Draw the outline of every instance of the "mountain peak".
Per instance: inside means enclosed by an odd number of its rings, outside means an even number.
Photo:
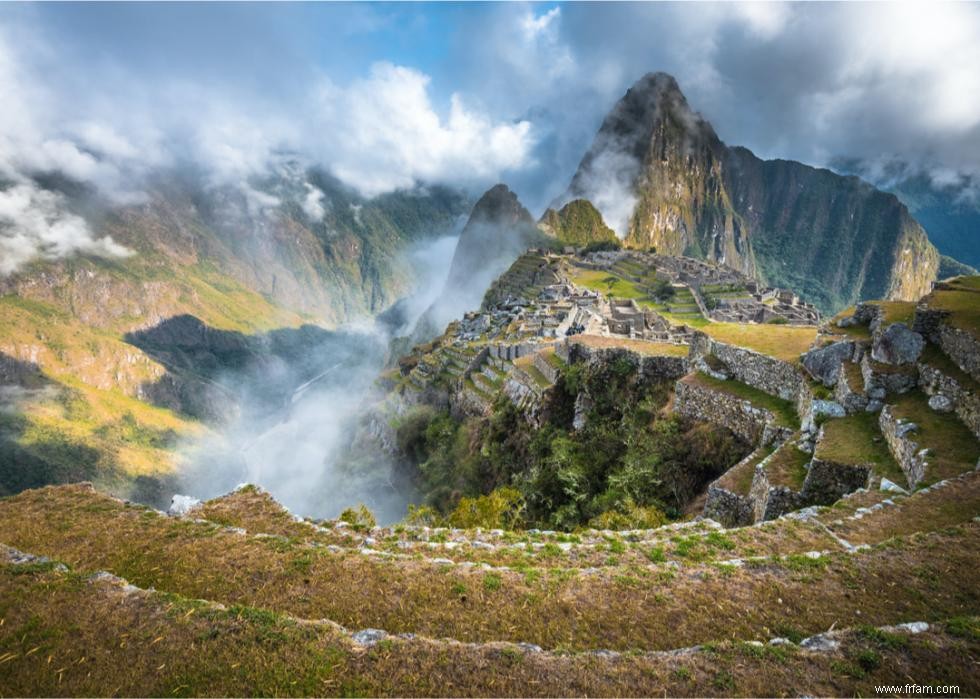
[[[483,194],[477,202],[472,212],[466,228],[470,228],[472,224],[478,223],[498,225],[533,224],[533,219],[527,209],[522,205],[517,196],[507,185],[501,183],[492,187]],[[466,235],[465,229],[462,235]]]

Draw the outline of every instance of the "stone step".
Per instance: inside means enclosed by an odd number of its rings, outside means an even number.
[[[485,373],[475,372],[470,375],[470,378],[476,387],[486,394],[490,396],[494,395],[499,389],[499,385],[489,378]]]

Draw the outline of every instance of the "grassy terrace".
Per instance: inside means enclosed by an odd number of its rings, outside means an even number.
[[[595,348],[625,348],[641,354],[660,356],[687,356],[689,352],[688,346],[675,344],[616,337],[609,337],[593,335],[576,335],[569,338],[570,342],[581,344]]]
[[[898,301],[875,301],[869,303],[880,308],[883,312],[882,323],[883,327],[896,322],[901,322],[911,327],[914,317],[915,308],[916,304],[914,302]]]
[[[823,426],[823,438],[817,445],[815,452],[816,457],[824,460],[847,464],[871,464],[874,468],[875,472],[901,485],[906,484],[906,477],[892,455],[880,431],[877,414],[863,412],[837,419],[828,420]]]
[[[109,582],[90,582],[77,572],[0,564],[0,582],[7,633],[0,635],[0,654],[5,692],[15,696],[110,696],[413,696],[624,696],[736,694],[750,696],[778,695],[786,686],[808,695],[871,695],[875,684],[885,684],[897,677],[940,677],[957,684],[965,695],[977,695],[980,685],[969,664],[979,651],[975,618],[963,617],[919,635],[907,636],[860,629],[840,635],[840,649],[827,653],[804,653],[795,646],[761,648],[731,640],[685,655],[628,655],[616,657],[532,653],[513,645],[471,646],[421,639],[388,639],[371,648],[354,646],[342,632],[326,623],[302,623],[294,618],[244,606],[222,610],[203,602],[155,591],[124,595]]]
[[[210,501],[192,515],[230,526],[241,527],[251,533],[270,533],[288,537],[298,544],[333,545],[356,550],[363,544],[365,535],[375,540],[370,548],[415,560],[441,558],[510,567],[532,578],[558,566],[570,569],[593,567],[612,569],[672,561],[684,566],[736,557],[798,554],[810,550],[835,550],[837,544],[825,531],[811,523],[786,520],[761,527],[743,528],[720,533],[711,528],[694,525],[679,532],[668,529],[650,530],[641,534],[599,533],[586,530],[576,533],[557,533],[550,537],[519,531],[506,532],[496,537],[477,530],[454,532],[421,529],[396,525],[390,528],[354,529],[315,528],[297,521],[267,494],[251,489],[243,489]],[[471,541],[491,542],[490,547],[473,547]]]
[[[931,453],[928,458],[929,468],[921,485],[926,485],[944,478],[952,477],[974,468],[980,455],[980,444],[969,429],[953,415],[937,413],[928,407],[927,397],[919,391],[912,391],[889,400],[894,415],[915,423],[920,428],[909,436],[923,447],[928,448]]]
[[[634,282],[624,279],[608,270],[592,270],[569,266],[569,278],[573,283],[604,294],[610,294],[617,298],[632,299],[639,301],[644,301],[648,299],[649,294]]]
[[[975,337],[980,338],[980,276],[958,278],[949,284],[953,288],[934,291],[925,298],[928,308],[950,312],[949,323],[953,326],[969,332]]]
[[[751,402],[755,407],[767,410],[773,414],[777,423],[782,426],[795,428],[799,426],[799,420],[794,405],[791,401],[783,400],[765,393],[755,388],[733,380],[720,380],[699,372],[681,380],[733,396],[733,397]]]
[[[559,371],[567,367],[567,363],[556,354],[554,347],[549,347],[541,353],[543,357],[551,367]]]
[[[851,316],[855,313],[856,308],[852,306],[840,312],[832,318],[827,321],[826,327],[830,334],[837,336],[844,336],[856,340],[870,340],[871,336],[871,332],[868,326],[864,325],[854,325],[846,327],[839,327],[837,324],[838,321]]]
[[[674,571],[665,568],[626,566],[602,575],[583,575],[568,569],[547,570],[533,577],[517,571],[490,572],[409,560],[378,560],[355,551],[335,553],[291,540],[236,534],[207,523],[166,518],[143,508],[112,501],[83,488],[48,488],[0,501],[0,528],[7,543],[19,549],[55,557],[83,571],[107,570],[141,587],[233,605],[243,605],[309,619],[329,618],[349,628],[375,628],[476,642],[496,640],[526,641],[550,648],[668,649],[732,638],[767,638],[774,629],[791,625],[806,635],[854,620],[875,625],[912,619],[935,620],[965,613],[980,604],[980,570],[973,564],[980,550],[980,526],[974,524],[853,554],[829,554],[817,562],[804,563],[802,556],[766,561],[737,570],[701,565]],[[841,587],[860,579],[861,587],[849,596],[840,596]],[[909,576],[911,569],[937,571],[927,576]],[[939,574],[939,570],[957,570],[957,575]]]
[[[787,362],[798,363],[800,355],[806,352],[816,338],[817,330],[816,326],[801,326],[712,322],[700,328],[715,340],[757,351]]]
[[[766,475],[772,485],[784,486],[797,491],[801,489],[807,474],[805,466],[809,463],[811,456],[797,448],[792,438],[782,445],[772,456],[765,466]]]
[[[970,473],[939,489],[928,492],[919,491],[906,498],[893,499],[897,506],[886,507],[866,514],[859,520],[843,519],[837,523],[829,514],[826,520],[832,530],[853,544],[862,543],[874,544],[913,532],[936,531],[968,522],[980,511],[980,473]]]
[[[731,468],[717,481],[720,487],[738,495],[747,496],[750,491],[755,472],[756,465],[773,452],[769,447],[762,447],[753,452],[750,457]]]
[[[547,378],[534,364],[534,355],[528,355],[514,360],[514,365],[525,372],[535,383],[542,390],[549,388],[552,384]]]

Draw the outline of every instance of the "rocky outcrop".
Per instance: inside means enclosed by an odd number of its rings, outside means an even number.
[[[908,328],[904,323],[898,322],[889,325],[881,332],[875,334],[872,346],[871,357],[877,361],[892,365],[912,364],[917,360],[925,345],[923,337],[918,333]]]
[[[549,244],[549,238],[536,227],[534,220],[515,194],[505,184],[498,184],[483,194],[474,207],[460,235],[452,260],[448,277],[441,294],[419,321],[414,335],[418,342],[441,333],[448,321],[460,316],[466,311],[479,307],[482,297],[495,279],[505,271],[529,248]]]
[[[802,358],[802,365],[813,378],[819,381],[826,387],[834,387],[838,382],[843,362],[854,360],[857,350],[856,342],[848,341],[842,341],[829,344],[809,351]]]

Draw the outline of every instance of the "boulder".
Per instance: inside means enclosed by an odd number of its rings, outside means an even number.
[[[372,646],[385,639],[388,634],[384,631],[379,629],[368,628],[356,632],[352,634],[352,640],[356,643],[366,646]]]
[[[877,361],[892,365],[909,364],[916,362],[924,347],[925,342],[922,336],[910,329],[903,323],[893,323],[877,336],[872,348],[872,358]]]
[[[810,375],[827,387],[833,387],[837,382],[843,362],[848,361],[853,357],[856,343],[849,341],[835,343],[819,348],[811,350],[802,356],[802,364]]]
[[[168,514],[172,516],[185,516],[192,510],[198,507],[201,503],[201,501],[190,496],[175,494],[168,509]]]
[[[892,492],[902,494],[908,494],[907,490],[888,479],[883,477],[880,483],[879,490],[886,492]]]
[[[835,418],[840,418],[845,416],[846,412],[843,406],[839,402],[816,399],[812,403],[812,410],[814,417],[821,416],[827,416]]]
[[[942,394],[937,394],[930,397],[928,401],[928,404],[931,409],[937,412],[946,413],[951,412],[954,408],[953,402],[946,396]]]

